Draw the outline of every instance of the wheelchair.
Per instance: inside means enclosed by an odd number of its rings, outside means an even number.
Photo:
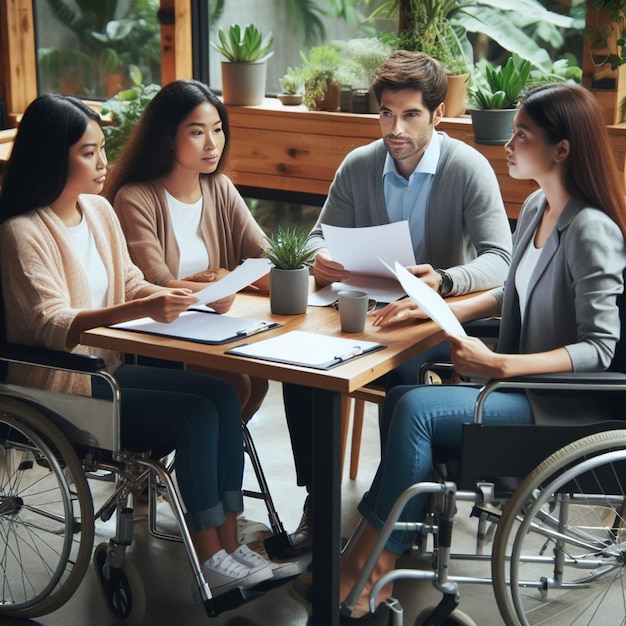
[[[477,626],[470,616],[459,609],[461,583],[492,585],[502,623],[511,626],[542,624],[624,624],[626,620],[626,426],[619,400],[613,403],[619,419],[580,426],[483,426],[482,409],[489,394],[498,389],[532,389],[576,393],[615,393],[622,402],[626,386],[620,343],[612,371],[587,374],[557,374],[487,382],[482,388],[476,403],[474,423],[464,425],[461,455],[452,461],[446,451],[434,451],[439,478],[411,486],[398,498],[359,577],[342,606],[342,613],[350,614],[393,530],[412,531],[417,538],[411,554],[431,564],[422,569],[395,569],[376,580],[369,595],[370,611],[375,612],[375,599],[383,587],[394,580],[429,580],[443,596],[438,605],[424,608],[411,623],[417,626]],[[478,518],[475,555],[452,553],[454,519],[460,502],[470,503],[472,516]],[[418,494],[430,494],[430,505],[424,520],[414,522],[398,521],[407,502]],[[460,559],[489,565],[492,576],[454,576],[454,562]],[[399,600],[387,598],[391,626],[403,626],[404,612]],[[426,364],[425,370],[449,368],[450,364]],[[349,551],[358,529],[343,551]],[[482,553],[493,542],[491,554]],[[433,551],[425,550],[430,538]],[[522,449],[524,454],[510,453]]]
[[[134,511],[129,505],[131,496],[148,490],[148,530],[158,537],[182,541],[188,554],[199,598],[210,618],[253,599],[261,591],[236,588],[214,597],[205,580],[186,525],[180,497],[167,463],[150,457],[149,453],[135,453],[121,449],[119,421],[120,392],[117,382],[104,368],[104,361],[100,358],[32,347],[2,344],[0,348],[0,367],[10,363],[33,365],[99,377],[109,384],[112,394],[111,401],[20,386],[4,382],[4,371],[0,376],[0,617],[33,618],[55,611],[69,600],[82,581],[91,561],[110,617],[117,624],[136,624],[143,619],[146,607],[145,590],[136,568],[125,552],[133,540]],[[243,423],[245,448],[256,474],[259,491],[244,491],[244,495],[264,499],[275,536],[286,535],[272,501],[252,439]],[[159,532],[156,523],[156,498],[161,493],[166,494],[181,536]],[[114,479],[114,491],[95,512],[88,479],[103,476]],[[94,547],[95,519],[109,521],[115,515],[115,537]]]

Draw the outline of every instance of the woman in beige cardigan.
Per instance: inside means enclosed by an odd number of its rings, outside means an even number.
[[[23,115],[0,192],[0,265],[8,342],[101,356],[121,388],[120,418],[122,447],[137,452],[149,450],[162,456],[176,449],[176,477],[186,509],[187,524],[206,580],[215,595],[237,586],[248,587],[274,576],[269,562],[237,541],[236,517],[243,509],[243,447],[239,401],[234,389],[222,380],[178,370],[123,364],[116,352],[89,349],[79,343],[82,331],[147,316],[161,322],[170,322],[197,300],[187,288],[166,288],[149,283],[131,261],[120,225],[109,203],[100,195],[107,173],[104,139],[97,114],[76,98],[44,94],[31,103]],[[9,364],[8,380],[14,383],[103,398],[111,390],[100,380],[69,372],[50,373],[42,368]]]
[[[261,257],[267,242],[264,234],[231,181],[221,173],[227,159],[230,135],[227,113],[223,104],[203,83],[193,80],[178,80],[164,86],[147,107],[116,163],[104,193],[112,203],[124,230],[131,257],[152,283],[170,287],[183,287],[198,291],[233,269],[247,258]],[[234,385],[240,396],[243,420],[247,422],[259,408],[267,392],[268,381],[237,373],[202,371],[226,379]],[[219,313],[227,312],[232,303],[232,297],[209,305]],[[267,279],[263,279],[250,288],[268,291]]]

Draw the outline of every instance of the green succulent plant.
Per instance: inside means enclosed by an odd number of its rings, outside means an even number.
[[[308,248],[308,233],[307,231],[288,228],[284,229],[280,224],[273,235],[267,238],[270,245],[264,251],[266,256],[274,266],[280,269],[292,270],[311,265],[315,256],[315,251]]]
[[[474,108],[481,109],[507,109],[516,108],[520,98],[529,81],[532,67],[530,61],[521,58],[518,54],[513,54],[504,66],[496,66],[483,59],[475,65],[472,84],[470,85],[469,92],[474,104]]]
[[[215,42],[211,41],[211,45],[230,62],[254,62],[264,60],[270,57],[274,53],[269,51],[273,41],[273,33],[270,31],[264,39],[258,28],[252,24],[247,24],[243,28],[238,24],[232,24],[228,30],[228,35],[222,28],[218,29],[219,44]]]
[[[280,85],[284,93],[295,95],[296,94],[302,94],[304,82],[303,72],[301,67],[288,67],[286,73],[279,80]]]

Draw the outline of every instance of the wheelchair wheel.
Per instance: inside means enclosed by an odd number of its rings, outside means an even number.
[[[557,451],[542,463],[524,480],[507,505],[497,528],[492,558],[492,571],[494,591],[502,617],[508,626],[544,623],[575,623],[580,626],[594,624],[611,625],[625,623],[626,615],[626,430],[601,432],[584,438]]]
[[[456,608],[444,621],[436,626],[476,626],[476,623],[465,613]],[[425,626],[429,623],[429,619],[436,607],[432,606],[421,611],[418,615],[414,623],[414,626]]]
[[[33,407],[14,398],[0,398],[0,589],[0,615],[19,617],[36,617],[56,610],[71,597],[83,578],[89,563],[94,537],[94,514],[91,493],[80,461],[68,440],[48,418]]]
[[[107,561],[108,543],[101,543],[95,548],[93,562],[100,588],[106,602],[108,612],[116,624],[122,624],[129,626],[142,622],[145,614],[146,604],[145,591],[142,580],[133,562],[126,558],[122,567],[110,567]]]

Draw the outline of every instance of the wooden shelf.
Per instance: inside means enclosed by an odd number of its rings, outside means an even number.
[[[338,167],[348,152],[358,146],[372,142],[380,137],[380,129],[377,115],[308,111],[304,105],[284,106],[277,99],[267,98],[262,105],[250,107],[228,106],[232,137],[229,173],[235,183],[243,186],[294,192],[326,195]],[[475,143],[469,115],[457,118],[444,118],[437,128],[474,147],[489,160],[496,173],[509,217],[516,218],[524,200],[536,187],[535,182],[515,180],[509,176],[503,147]],[[623,172],[625,168],[626,144],[626,124],[608,126],[618,165]]]

